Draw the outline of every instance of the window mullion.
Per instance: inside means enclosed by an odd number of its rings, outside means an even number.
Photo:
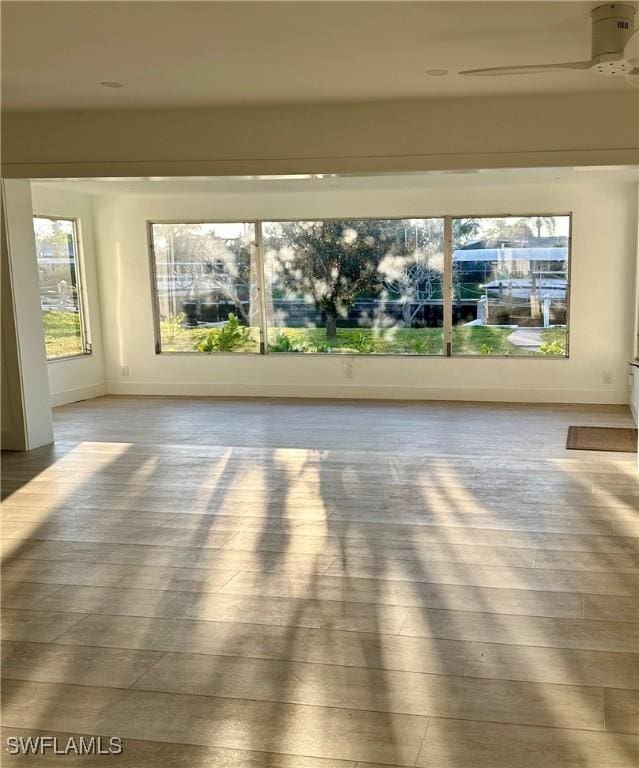
[[[84,276],[83,249],[81,242],[81,238],[77,219],[73,221],[74,249],[77,291],[78,299],[78,312],[80,320],[80,328],[82,343],[84,354],[91,354],[92,350],[90,330],[90,324],[88,314],[88,303],[87,288]]]
[[[444,352],[446,356],[452,356],[452,319],[453,280],[452,276],[453,264],[453,249],[452,220],[452,216],[444,216],[444,264],[443,287],[443,313],[444,335]]]
[[[267,311],[266,290],[265,267],[262,228],[262,221],[255,221],[256,245],[256,255],[258,278],[258,284],[260,315],[260,329],[261,333],[260,354],[268,354],[268,328]]]

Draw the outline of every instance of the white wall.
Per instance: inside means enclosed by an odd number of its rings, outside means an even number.
[[[235,395],[459,399],[466,400],[558,402],[629,403],[627,362],[633,351],[633,335],[637,208],[637,184],[604,184],[591,181],[489,185],[462,175],[454,185],[427,186],[417,189],[385,189],[381,178],[379,189],[291,194],[166,196],[160,195],[95,196],[94,205],[102,303],[107,386],[109,393],[136,394]],[[570,354],[569,360],[326,357],[159,355],[155,354],[146,221],[150,219],[235,219],[337,216],[418,216],[450,214],[501,214],[506,213],[573,213],[573,237]]]
[[[51,405],[56,406],[105,394],[106,389],[100,305],[94,237],[92,197],[88,195],[61,189],[49,189],[32,183],[33,215],[57,216],[77,219],[83,281],[88,311],[88,321],[92,354],[70,359],[48,361],[48,376]]]
[[[631,380],[630,407],[636,424],[639,426],[639,186],[638,189],[638,204],[636,254],[636,272],[635,295],[635,311],[634,320],[635,342],[633,358],[636,364],[630,367],[630,374]]]
[[[32,202],[29,182],[20,180],[2,180],[3,228],[2,259],[3,300],[8,300],[9,305],[3,308],[3,359],[2,382],[5,389],[2,405],[11,409],[10,418],[3,414],[3,448],[20,450],[37,448],[53,441],[51,410],[49,405],[44,337],[41,315],[35,242],[32,218]]]
[[[22,389],[19,354],[11,276],[11,266],[9,262],[9,248],[4,206],[3,200],[0,209],[0,244],[1,276],[0,281],[1,299],[0,306],[2,321],[0,345],[1,385],[1,405],[0,409],[1,437],[0,445],[6,450],[24,450],[26,446],[26,427],[22,399]]]

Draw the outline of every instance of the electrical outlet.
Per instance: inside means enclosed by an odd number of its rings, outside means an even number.
[[[121,368],[121,377],[129,377],[129,367],[126,365],[122,365]]]
[[[613,374],[609,371],[603,371],[602,374],[603,382],[606,384],[612,384],[613,382]]]
[[[354,375],[354,363],[352,359],[348,359],[344,361],[344,376],[348,379],[352,379]]]

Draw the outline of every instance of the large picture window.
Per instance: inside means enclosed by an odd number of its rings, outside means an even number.
[[[268,222],[262,224],[267,290],[268,345],[271,352],[304,352],[364,354],[443,354],[443,221],[439,219],[390,219]]]
[[[35,216],[34,226],[42,315],[47,360],[51,360],[89,354],[90,346],[85,319],[76,221],[68,219]]]
[[[453,244],[452,265],[452,355],[545,356],[567,356],[568,272],[570,220],[569,216],[510,216],[494,218],[457,218],[452,221]]]
[[[537,216],[408,218],[404,219],[340,219],[221,223],[151,223],[150,228],[157,313],[157,352],[305,354],[496,356],[567,357],[568,278],[570,223],[569,215]]]

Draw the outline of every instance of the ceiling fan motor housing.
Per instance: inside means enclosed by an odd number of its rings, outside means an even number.
[[[624,49],[634,31],[634,25],[635,9],[633,5],[622,3],[616,3],[597,6],[592,10],[592,59],[595,63],[592,70],[605,75],[615,75],[628,74],[633,68],[632,64],[624,60],[623,55]]]

